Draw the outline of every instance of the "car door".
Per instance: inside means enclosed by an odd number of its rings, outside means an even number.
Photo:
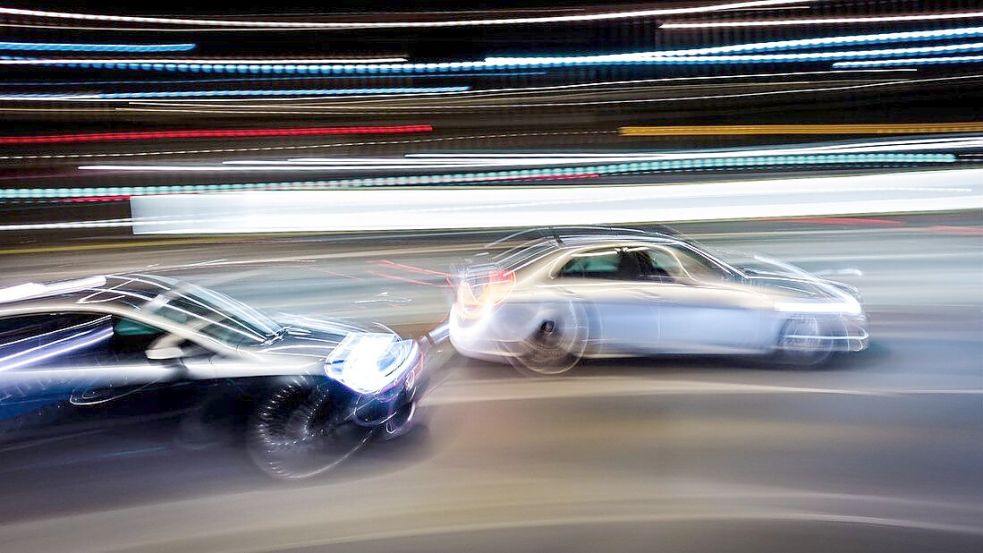
[[[641,353],[650,351],[657,342],[659,335],[659,323],[651,301],[645,296],[639,276],[640,268],[635,254],[619,247],[605,247],[578,251],[571,255],[557,273],[555,281],[562,293],[583,303],[586,315],[590,317],[590,339],[596,353],[605,354]]]
[[[695,252],[683,246],[669,244],[647,247],[643,254],[651,265],[652,273],[657,274],[649,288],[649,294],[655,302],[660,328],[659,350],[668,353],[732,353],[755,350],[758,346],[761,332],[762,302],[760,296],[733,281],[729,274]]]

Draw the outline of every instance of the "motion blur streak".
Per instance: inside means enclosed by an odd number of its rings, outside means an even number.
[[[843,177],[828,177],[685,185],[650,185],[587,187],[529,187],[482,189],[402,189],[258,192],[237,194],[142,196],[131,197],[135,234],[179,234],[447,229],[473,229],[503,227],[632,223],[639,221],[697,221],[773,217],[939,211],[983,208],[983,169],[900,173]]]
[[[325,186],[360,186],[471,182],[479,182],[485,180],[506,180],[512,178],[570,176],[570,170],[595,174],[612,174],[684,169],[707,170],[729,167],[848,164],[893,163],[952,163],[958,161],[951,154],[840,154],[835,155],[785,156],[741,156],[694,159],[683,158],[676,161],[652,162],[633,160],[631,164],[594,165],[570,169],[546,167],[538,171],[504,171],[496,173],[469,173],[446,175],[425,175],[390,177],[383,179],[350,180],[320,183]],[[155,172],[222,172],[267,171],[304,171],[359,170],[352,167],[333,167],[316,164],[237,164],[216,165],[82,165],[79,170]],[[402,165],[360,168],[364,170],[393,169],[415,169],[419,167],[411,165]],[[281,183],[280,187],[303,186],[315,186],[319,183]],[[271,183],[266,187],[276,187],[277,183]],[[434,168],[449,168],[442,165]]]
[[[145,131],[56,135],[18,136],[0,136],[0,144],[11,145],[83,143],[92,142],[180,139],[211,138],[244,138],[290,136],[346,135],[359,134],[399,134],[432,132],[432,127],[428,125],[397,125],[393,126],[321,127],[278,128],[227,130],[221,129],[178,130],[172,131]]]
[[[772,51],[783,51],[813,48],[840,48],[848,45],[865,44],[878,44],[921,41],[949,40],[975,37],[983,35],[983,27],[961,27],[961,28],[839,36],[742,44],[735,45],[632,53],[611,55],[612,60],[617,57],[654,56],[688,56],[736,53],[752,53]],[[530,57],[489,57],[485,60],[492,63],[508,63],[516,60],[537,59]],[[577,59],[572,57],[556,59]]]
[[[90,101],[178,98],[255,97],[305,96],[315,97],[324,96],[400,95],[425,95],[429,94],[467,91],[470,87],[464,86],[453,87],[405,87],[330,89],[273,89],[263,90],[253,89],[165,91],[85,94],[29,93],[0,95],[0,101]]]
[[[683,14],[703,13],[747,8],[794,4],[812,3],[816,0],[756,0],[752,1],[727,3],[701,7],[638,10],[567,16],[553,16],[486,19],[458,19],[441,21],[415,22],[306,23],[292,22],[171,18],[101,15],[4,8],[0,8],[0,14],[5,14],[47,18],[116,22],[195,26],[206,26],[252,28],[310,28],[333,29],[398,28],[457,27],[471,26],[600,21]]]
[[[619,133],[626,136],[686,136],[709,135],[791,135],[800,134],[817,135],[840,134],[911,134],[973,132],[983,131],[983,123],[975,122],[955,123],[856,124],[778,125],[734,125],[688,126],[640,127],[635,126],[621,127]]]
[[[851,17],[827,17],[772,20],[724,21],[704,21],[666,22],[661,25],[660,29],[697,29],[788,26],[803,25],[861,24],[874,23],[903,22],[915,22],[975,18],[983,17],[983,12],[979,11],[966,12],[902,15]]]
[[[116,52],[139,53],[162,52],[182,52],[192,50],[197,46],[193,43],[167,44],[98,44],[64,43],[16,42],[0,42],[0,50],[23,51],[47,51],[70,52]]]
[[[0,553],[982,553],[983,539],[983,7],[980,0],[627,0],[455,0],[210,2],[0,1]]]
[[[887,67],[904,66],[935,65],[963,64],[970,63],[974,64],[983,62],[983,56],[953,56],[949,57],[934,57],[882,60],[847,62],[837,62],[832,65],[836,68],[866,68]]]

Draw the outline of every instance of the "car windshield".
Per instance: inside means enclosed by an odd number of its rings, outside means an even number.
[[[260,343],[272,341],[283,335],[282,327],[266,316],[246,305],[223,294],[193,285],[184,284],[156,297],[147,304],[146,309],[152,313],[170,320],[190,326],[206,335],[228,344],[238,344],[244,342]]]

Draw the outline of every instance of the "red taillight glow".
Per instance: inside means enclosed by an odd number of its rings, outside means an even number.
[[[235,130],[217,129],[99,133],[22,136],[0,136],[0,145],[61,144],[119,141],[154,140],[213,138],[245,138],[344,135],[365,134],[399,134],[432,132],[433,128],[429,125],[400,125],[392,126],[319,127],[243,129]]]
[[[497,270],[487,274],[487,277],[472,284],[468,279],[464,279],[459,286],[457,292],[458,303],[466,316],[475,316],[484,309],[493,307],[503,302],[512,290],[515,284],[515,273],[511,271]]]

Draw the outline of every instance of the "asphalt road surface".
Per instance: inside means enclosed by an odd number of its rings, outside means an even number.
[[[164,421],[133,421],[24,447],[0,449],[0,549],[5,553],[52,551],[188,552],[465,551],[979,551],[983,546],[983,241],[978,212],[954,216],[686,226],[682,230],[710,246],[761,252],[859,286],[871,317],[872,348],[819,370],[784,371],[749,362],[680,358],[590,362],[559,379],[522,379],[507,368],[450,356],[425,403],[423,427],[398,441],[372,444],[335,473],[291,484],[270,480],[253,467],[239,446],[221,440],[195,448],[178,440]],[[411,334],[440,324],[449,302],[448,266],[478,247],[480,236],[350,239],[334,236],[202,241],[77,243],[27,252],[2,251],[0,285],[124,270],[166,271],[223,291],[264,309],[332,315],[384,323]]]

